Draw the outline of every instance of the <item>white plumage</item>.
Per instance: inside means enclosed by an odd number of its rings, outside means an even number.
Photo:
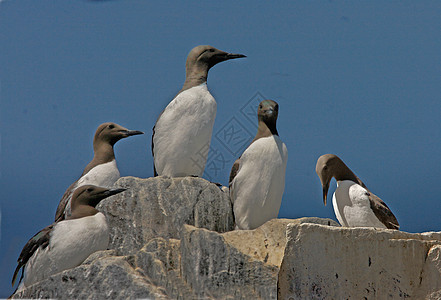
[[[268,137],[260,138],[255,141],[245,150],[240,159],[240,166],[237,174],[233,180],[230,189],[237,229],[254,229],[271,219],[277,218],[280,207],[285,184],[285,173],[288,155],[286,146],[281,140],[278,135],[273,135]]]
[[[155,167],[158,174],[173,177],[185,176],[189,175],[202,176],[207,159],[216,112],[216,102],[208,90],[206,83],[204,83],[186,90],[177,95],[169,104],[163,112],[155,126],[155,133],[153,138]]]
[[[320,179],[323,191],[323,199],[325,206],[327,201],[327,195],[332,178],[335,178],[337,182],[337,188],[333,196],[333,207],[337,218],[342,226],[353,227],[366,227],[385,228],[399,230],[399,224],[395,216],[386,204],[377,196],[369,191],[364,183],[349,168],[336,154],[324,154],[318,158],[316,166],[316,173]]]
[[[28,261],[25,267],[23,280],[19,286],[18,290],[40,281],[43,279],[67,269],[73,268],[79,265],[91,254],[100,250],[106,250],[109,242],[109,232],[107,223],[105,217],[101,212],[97,214],[77,219],[67,220],[56,223],[51,233],[49,245],[44,249],[40,246]]]
[[[79,179],[76,186],[77,188],[84,185],[93,185],[110,188],[120,177],[120,173],[117,166],[115,159],[107,163],[97,165]]]
[[[79,187],[86,185],[93,185],[101,187],[108,188],[112,187],[116,181],[120,178],[120,173],[117,166],[115,158],[108,163],[100,164],[94,167],[87,173],[78,179],[78,180],[70,191],[67,202],[65,210],[66,217],[71,214],[71,200],[73,192]]]
[[[341,181],[337,181],[337,188],[333,196],[333,205],[336,217],[342,226],[351,227],[364,227],[387,228],[375,215],[371,207],[369,196],[369,192],[364,188],[358,184],[350,180],[343,180]]]
[[[130,130],[117,124],[110,122],[99,125],[95,133],[93,142],[94,156],[92,160],[85,168],[81,176],[78,180],[71,184],[64,194],[58,205],[55,216],[55,221],[60,221],[71,215],[71,202],[72,196],[76,189],[85,185],[93,185],[109,188],[119,179],[120,174],[116,163],[113,146],[120,140],[131,136],[143,134],[143,132],[135,130]]]

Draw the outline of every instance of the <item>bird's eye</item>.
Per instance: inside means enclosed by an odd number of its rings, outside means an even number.
[[[88,192],[92,192],[93,190],[93,188],[88,188],[87,190]]]
[[[111,124],[107,127],[110,129],[112,129],[116,127],[112,124]]]
[[[368,192],[365,193],[366,196],[370,196],[370,193]]]
[[[323,170],[327,170],[328,168],[328,166],[326,164],[323,168]]]
[[[259,105],[259,109],[262,109],[262,105]]]
[[[210,51],[208,52],[212,52],[216,51],[212,48],[208,50]]]
[[[275,110],[278,110],[279,106],[277,104],[275,107]]]

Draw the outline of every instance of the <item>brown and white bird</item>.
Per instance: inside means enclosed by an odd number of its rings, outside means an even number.
[[[207,87],[207,78],[210,68],[223,61],[244,57],[246,55],[228,53],[207,45],[202,45],[192,49],[188,55],[186,63],[186,79],[182,89],[160,114],[153,129],[152,142],[151,147],[154,160],[154,176],[160,176],[165,175],[171,177],[194,176],[202,176],[204,172],[216,114],[217,104]]]
[[[100,124],[96,131],[93,142],[94,156],[92,160],[85,168],[80,178],[69,186],[69,187],[65,192],[56,210],[55,221],[59,221],[70,215],[71,212],[70,203],[73,192],[79,187],[85,185],[93,185],[110,188],[120,177],[120,173],[115,159],[114,148],[115,143],[124,138],[130,137],[131,136],[143,134],[143,132],[134,130],[130,130],[112,122]]]
[[[62,271],[78,266],[91,254],[97,251],[107,249],[109,240],[109,231],[105,216],[95,208],[100,201],[108,197],[124,191],[126,189],[110,189],[89,185],[85,185],[76,189],[72,196],[72,213],[64,220],[53,223],[40,231],[30,239],[24,247],[18,259],[18,265],[13,275],[12,284],[13,286],[21,267],[23,270],[18,291],[22,289]]]
[[[258,111],[258,128],[256,136],[248,147],[233,165],[229,178],[230,193],[236,225],[236,229],[255,229],[273,218],[277,218],[280,208],[285,185],[285,173],[287,164],[288,154],[287,148],[280,138],[277,131],[276,124],[279,108],[278,104],[274,101],[270,100],[264,100],[259,104]]]
[[[363,182],[349,169],[339,157],[333,154],[326,154],[319,157],[316,167],[316,171],[321,181],[323,192],[323,199],[325,206],[327,201],[327,194],[330,182],[333,177],[337,180],[337,188],[333,196],[333,205],[335,214],[340,224],[347,227],[371,227],[380,228],[399,229],[399,224],[395,216],[386,204],[377,196],[370,192]]]

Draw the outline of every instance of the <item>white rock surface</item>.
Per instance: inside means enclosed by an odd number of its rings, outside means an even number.
[[[279,274],[279,299],[422,299],[429,298],[433,295],[439,295],[441,280],[440,255],[441,233],[412,234],[393,230],[378,230],[370,228],[357,228],[333,227],[311,224],[290,224],[287,228],[287,243],[283,260]]]

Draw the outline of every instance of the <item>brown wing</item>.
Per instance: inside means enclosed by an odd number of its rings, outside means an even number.
[[[237,174],[238,170],[239,170],[240,162],[240,158],[238,158],[234,163],[230,172],[229,180],[229,184],[231,188],[231,184],[233,180]]]
[[[55,223],[46,227],[33,236],[27,243],[22,250],[20,255],[17,261],[18,265],[13,275],[12,282],[12,286],[15,283],[18,273],[22,267],[24,267],[28,261],[39,247],[46,248],[49,244],[50,233],[51,233]],[[20,283],[23,277],[23,272],[20,281]]]
[[[75,181],[75,182],[71,184],[67,190],[65,192],[61,200],[60,201],[56,211],[55,218],[55,222],[57,222],[61,221],[65,219],[65,209],[67,204],[70,200],[75,189],[75,187],[77,183],[77,181]]]
[[[229,182],[229,186],[230,202],[234,205],[233,201],[232,192],[232,182],[237,174],[240,166],[240,158],[238,158],[234,163],[230,172]],[[233,216],[234,221],[235,219],[235,217],[234,210],[232,210]]]
[[[393,214],[392,212],[386,204],[377,196],[370,192],[369,193],[370,206],[376,216],[387,228],[392,229],[398,230],[399,228],[399,224],[396,218]]]

